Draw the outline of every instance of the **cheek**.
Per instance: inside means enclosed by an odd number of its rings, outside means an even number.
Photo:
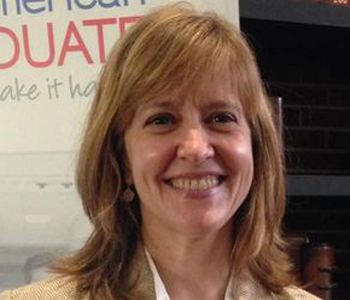
[[[242,168],[246,168],[248,170],[252,171],[253,169],[254,162],[253,161],[253,153],[252,148],[250,142],[249,144],[247,143],[246,145],[242,145],[236,149],[235,153],[235,157],[236,155],[238,161],[238,165],[241,165]]]
[[[171,160],[173,153],[172,147],[167,143],[165,143],[159,139],[144,139],[141,137],[133,140],[133,144],[131,142],[127,148],[128,152],[128,156],[131,169],[132,177],[135,182],[133,183],[139,183],[144,181],[148,179],[153,179],[160,175],[166,168],[168,164]]]
[[[253,155],[252,146],[250,140],[242,139],[240,140],[236,140],[231,143],[228,142],[225,146],[226,152],[225,156],[228,164],[232,170],[239,171],[244,171],[253,172]]]
[[[237,168],[236,172],[239,173],[242,177],[242,193],[244,194],[244,198],[248,193],[251,187],[252,181],[253,181],[254,171],[254,161],[252,148],[251,143],[247,143],[246,145],[241,147],[237,149],[236,156],[238,160],[237,164]]]
[[[230,147],[230,151],[227,152],[225,157],[226,159],[225,163],[230,173],[232,182],[231,188],[234,195],[243,201],[250,190],[253,179],[254,169],[254,163],[253,158],[252,147],[250,142],[243,142],[245,143],[231,144]]]

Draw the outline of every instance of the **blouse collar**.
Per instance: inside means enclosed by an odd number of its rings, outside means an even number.
[[[171,300],[167,292],[164,284],[161,278],[154,262],[150,254],[146,248],[145,247],[145,252],[149,267],[153,276],[155,294],[156,298],[156,300]],[[225,296],[224,300],[233,300],[233,288],[232,279],[231,279],[228,284],[227,288],[226,289]]]

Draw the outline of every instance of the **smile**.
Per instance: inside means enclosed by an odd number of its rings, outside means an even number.
[[[180,178],[176,178],[168,180],[168,184],[175,188],[183,190],[200,191],[206,190],[217,186],[223,181],[223,177],[221,176],[217,176],[209,175],[198,179]]]

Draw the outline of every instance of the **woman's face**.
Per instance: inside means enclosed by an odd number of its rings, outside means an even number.
[[[182,99],[166,96],[162,96],[139,107],[131,124],[125,134],[125,143],[132,183],[135,187],[139,196],[143,225],[160,230],[170,230],[193,235],[217,231],[230,224],[235,213],[246,197],[251,185],[253,174],[253,160],[250,130],[240,102],[232,88],[228,71],[217,74],[200,89],[193,93],[189,93]]]

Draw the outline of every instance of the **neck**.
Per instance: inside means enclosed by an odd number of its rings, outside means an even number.
[[[161,230],[152,230],[146,226],[143,229],[143,237],[145,245],[152,257],[171,299],[223,299],[228,281],[230,276],[231,266],[232,234],[231,222],[219,231],[196,236],[184,235],[180,233]]]

